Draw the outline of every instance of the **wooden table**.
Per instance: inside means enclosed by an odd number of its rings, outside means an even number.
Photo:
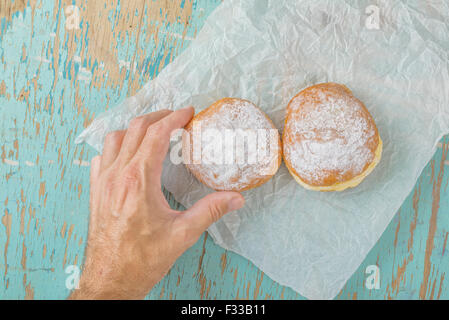
[[[87,146],[74,145],[74,139],[95,116],[133,94],[185,48],[195,36],[209,14],[220,4],[220,0],[148,0],[118,1],[76,0],[74,6],[71,0],[44,1],[40,0],[0,0],[0,148],[0,219],[0,298],[15,299],[64,299],[68,294],[65,271],[68,266],[82,264],[88,223],[89,161],[97,153]],[[441,141],[437,152],[422,174],[414,189],[381,238],[338,296],[340,299],[449,299],[449,278],[445,276],[449,266],[448,238],[449,224],[448,164],[447,155],[449,138]],[[181,257],[169,273],[149,294],[151,299],[303,299],[298,293],[273,281],[246,259],[220,248],[205,234],[198,243]],[[368,289],[365,284],[367,277],[366,270],[369,265],[378,265],[380,272],[380,289]]]

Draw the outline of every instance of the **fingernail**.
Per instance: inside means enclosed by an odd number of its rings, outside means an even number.
[[[236,198],[232,198],[229,203],[228,206],[229,211],[234,211],[239,209],[243,207],[244,203],[244,199],[241,197],[234,197]]]

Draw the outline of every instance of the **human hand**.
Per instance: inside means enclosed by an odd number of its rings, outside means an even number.
[[[237,192],[216,192],[207,196],[185,211],[178,211],[171,209],[165,198],[161,189],[161,175],[163,162],[169,148],[170,136],[173,130],[183,127],[190,121],[194,112],[192,106],[175,112],[164,110],[148,114],[132,120],[127,130],[112,132],[105,139],[103,154],[92,159],[91,167],[90,220],[85,262],[78,289],[71,294],[70,299],[143,299],[154,285],[161,280],[181,254],[195,243],[206,229],[226,213],[241,208],[245,199]]]

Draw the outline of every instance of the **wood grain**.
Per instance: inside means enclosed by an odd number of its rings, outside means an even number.
[[[184,49],[195,36],[209,14],[220,4],[220,0],[177,0],[133,1],[57,0],[53,1],[33,0],[0,1],[0,137],[0,249],[0,299],[63,299],[68,296],[66,266],[82,264],[88,222],[89,161],[96,154],[89,147],[74,145],[74,139],[96,115],[132,95]],[[446,273],[449,263],[447,244],[449,231],[448,158],[448,137],[441,141],[437,152],[420,177],[414,189],[380,239],[339,295],[338,299],[449,299]],[[198,243],[182,256],[169,273],[148,295],[152,299],[303,299],[299,294],[276,283],[243,257],[217,247],[206,233]],[[365,282],[367,278],[366,270],[369,265],[378,265],[380,272],[380,289],[367,289]],[[171,196],[167,194],[171,204],[177,207]],[[79,20],[74,15],[76,10]]]

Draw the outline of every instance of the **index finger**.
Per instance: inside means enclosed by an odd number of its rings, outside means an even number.
[[[168,151],[170,143],[170,137],[172,132],[177,129],[184,127],[192,119],[194,112],[194,107],[187,107],[182,109],[181,109],[174,112],[164,118],[153,124],[148,128],[144,138],[139,148],[139,154],[143,156],[146,163],[150,167],[159,175],[161,174],[163,162]]]

